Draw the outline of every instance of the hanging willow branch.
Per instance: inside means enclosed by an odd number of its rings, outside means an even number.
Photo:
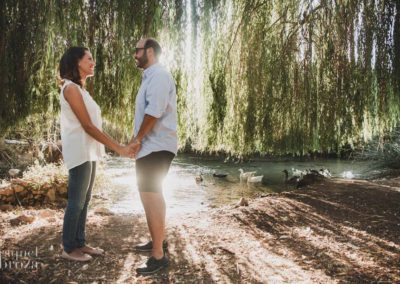
[[[321,1],[314,8],[311,1],[201,0],[146,0],[134,1],[128,0],[112,1],[90,0],[43,1],[39,0],[21,1],[4,0],[0,2],[0,91],[0,126],[2,133],[21,127],[43,136],[58,135],[57,128],[51,125],[58,116],[57,64],[62,54],[69,45],[84,45],[90,48],[97,62],[95,76],[89,80],[89,90],[101,107],[105,118],[117,137],[128,137],[132,127],[135,95],[142,79],[131,54],[137,40],[146,35],[157,37],[162,41],[165,63],[171,70],[177,82],[179,115],[179,135],[181,144],[198,151],[223,151],[238,155],[260,153],[305,155],[311,152],[340,152],[342,148],[356,148],[375,136],[383,136],[398,124],[400,116],[400,4],[396,1],[377,0]]]
[[[226,69],[226,64],[230,57],[230,53],[232,48],[236,41],[236,39],[245,19],[254,12],[261,8],[265,5],[269,3],[266,1],[255,6],[250,8],[250,5],[247,1],[245,7],[242,13],[242,16],[234,34],[233,39],[226,53],[227,54],[224,65],[224,69]],[[284,16],[282,16],[273,23],[270,28],[271,28]]]

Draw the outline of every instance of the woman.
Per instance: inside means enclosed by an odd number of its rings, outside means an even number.
[[[91,247],[85,244],[85,227],[87,212],[95,177],[96,163],[104,153],[104,145],[123,156],[132,156],[130,146],[123,147],[105,134],[102,130],[101,110],[85,88],[86,84],[86,79],[94,74],[95,63],[89,50],[83,47],[71,47],[65,52],[60,61],[59,69],[63,84],[60,95],[61,115],[61,131],[62,149],[65,165],[69,171],[68,188],[68,204],[65,212],[62,238],[64,250],[61,256],[66,259],[78,261],[87,261],[92,259],[91,255],[102,255],[104,250]]]

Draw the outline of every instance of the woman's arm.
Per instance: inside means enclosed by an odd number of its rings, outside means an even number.
[[[92,122],[89,115],[85,105],[80,91],[77,86],[71,84],[66,86],[64,90],[64,97],[77,117],[86,133],[87,133],[92,137],[109,148],[122,156],[131,156],[130,146],[123,146],[116,142],[106,134],[96,127]]]

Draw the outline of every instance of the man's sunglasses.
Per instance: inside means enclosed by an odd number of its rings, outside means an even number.
[[[134,51],[136,53],[137,53],[141,50],[145,50],[146,48],[143,47],[143,48],[136,47]]]

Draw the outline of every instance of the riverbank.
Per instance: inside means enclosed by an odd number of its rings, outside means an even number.
[[[143,283],[191,282],[196,283],[360,283],[370,282],[391,283],[400,281],[400,218],[398,209],[400,204],[399,179],[382,183],[353,180],[331,180],[319,185],[313,185],[306,189],[267,195],[251,200],[248,207],[227,206],[177,217],[169,221],[167,232],[170,245],[169,254],[171,261],[170,269],[149,277],[136,277],[134,268],[145,260],[147,255],[133,252],[132,246],[148,238],[144,215],[138,214],[115,215],[101,210],[91,210],[88,221],[88,238],[91,244],[106,249],[106,256],[96,258],[88,263],[74,263],[63,260],[59,257],[61,252],[60,239],[63,210],[55,207],[38,209],[30,208],[1,212],[0,225],[1,242],[0,246],[4,256],[4,251],[34,251],[37,247],[37,255],[24,258],[36,264],[38,268],[2,268],[0,282],[5,283],[22,280],[26,283],[58,283],[71,281],[79,283],[93,282],[120,283],[136,282]],[[31,222],[11,223],[18,215],[32,216]]]

